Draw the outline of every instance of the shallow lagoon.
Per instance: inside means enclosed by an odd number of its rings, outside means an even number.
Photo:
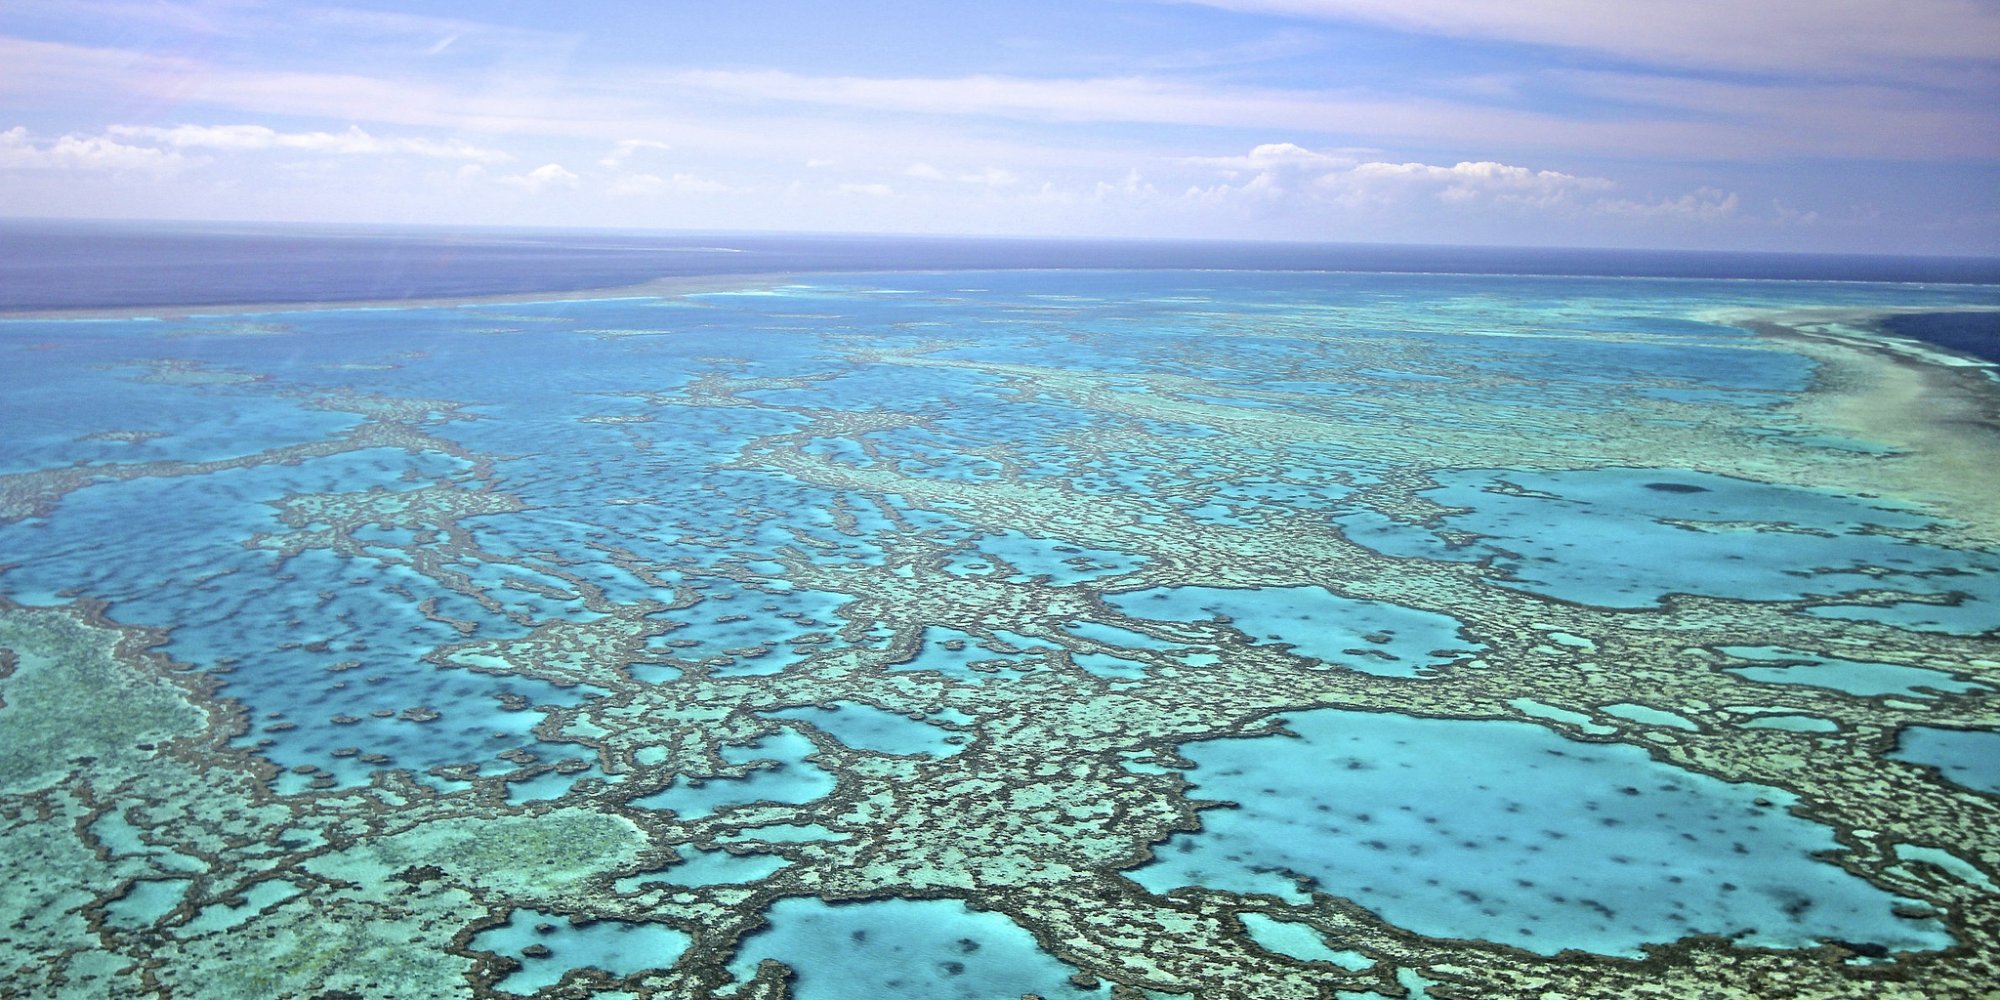
[[[1904,902],[1811,857],[1837,848],[1830,831],[1785,813],[1790,797],[1771,788],[1729,784],[1661,764],[1633,745],[1577,745],[1539,726],[1518,722],[1418,719],[1392,714],[1322,710],[1283,718],[1286,735],[1188,744],[1195,796],[1233,803],[1204,814],[1204,830],[1171,838],[1132,877],[1157,893],[1188,885],[1305,899],[1313,891],[1352,899],[1400,926],[1434,937],[1493,940],[1541,954],[1573,950],[1641,957],[1641,947],[1702,932],[1763,946],[1800,948],[1829,940],[1867,941],[1902,950],[1947,948],[1952,940],[1934,922],[1899,919],[1892,911]]]
[[[1001,915],[977,912],[954,900],[889,900],[831,905],[815,900],[786,899],[769,910],[770,928],[747,937],[731,970],[747,981],[761,959],[779,959],[797,970],[791,993],[802,1000],[857,1000],[893,996],[977,999],[1034,993],[1052,1000],[1108,996],[1108,989],[1079,990],[1068,981],[1075,971],[1041,953],[1033,937]]]
[[[1199,272],[989,272],[810,277],[723,294],[95,322],[0,320],[1,485],[0,675],[0,906],[23,917],[0,953],[0,992],[140,993],[138,955],[173,996],[521,994],[848,996],[1528,995],[1785,980],[1807,997],[1979,983],[2000,924],[1989,696],[2000,681],[2000,529],[1913,420],[1850,419],[1910,367],[1842,342],[1715,323],[1716,310],[1995,306],[1991,288],[1802,283]]]

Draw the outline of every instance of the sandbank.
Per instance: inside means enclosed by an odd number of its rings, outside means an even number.
[[[1788,408],[1801,419],[1830,433],[1882,443],[1895,450],[1873,466],[1883,491],[1931,503],[1983,544],[2000,545],[2000,509],[1992,494],[2000,462],[2000,365],[1887,332],[1880,321],[1895,315],[1952,311],[2000,312],[1972,307],[1964,309],[1806,309],[1730,315],[1726,320],[1784,344],[1818,363],[1812,384]]]
[[[118,307],[0,311],[0,322],[19,320],[150,319],[179,320],[204,317],[334,310],[441,308],[472,306],[603,300],[630,298],[668,298],[692,294],[720,292],[797,280],[795,275],[776,273],[743,273],[664,277],[630,285],[582,289],[399,298],[122,306]]]

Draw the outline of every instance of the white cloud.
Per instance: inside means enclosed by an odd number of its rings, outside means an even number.
[[[659,140],[629,138],[617,141],[609,153],[598,161],[599,165],[614,172],[606,183],[606,190],[615,195],[628,196],[649,196],[667,193],[712,194],[738,190],[728,184],[690,172],[677,172],[666,174],[626,169],[628,163],[641,152],[665,152],[675,150],[673,145]]]
[[[668,176],[640,173],[621,174],[612,179],[608,188],[611,193],[619,195],[657,195],[666,193],[713,194],[732,192],[740,190],[720,181],[690,173],[680,172]]]
[[[1501,204],[1549,206],[1569,201],[1579,195],[1613,188],[1613,182],[1604,178],[1579,176],[1551,170],[1538,170],[1490,161],[1460,162],[1450,167],[1413,162],[1400,163],[1370,162],[1323,175],[1317,183],[1341,196],[1364,196],[1385,188],[1428,194],[1446,203],[1464,203],[1485,200]]]
[[[658,175],[641,173],[624,173],[612,178],[605,188],[613,195],[626,196],[644,196],[657,195],[668,190],[671,184],[667,179]]]
[[[284,133],[263,125],[241,124],[210,126],[182,125],[172,127],[111,125],[106,134],[121,139],[134,139],[181,149],[198,148],[232,151],[291,150],[349,155],[406,155],[499,164],[512,158],[502,151],[478,147],[458,139],[402,138],[379,138],[354,125],[341,132],[312,132]]]
[[[881,183],[843,183],[836,188],[836,192],[843,195],[855,195],[873,197],[889,197],[895,193],[894,188],[887,184]]]
[[[1187,157],[1183,162],[1220,168],[1231,171],[1260,171],[1290,167],[1304,168],[1346,166],[1357,162],[1352,156],[1341,153],[1322,153],[1307,149],[1290,142],[1261,144],[1253,147],[1247,155],[1231,157]]]
[[[1209,200],[1247,195],[1265,201],[1283,200],[1302,190],[1310,190],[1338,172],[1352,168],[1357,161],[1347,154],[1317,152],[1289,142],[1259,144],[1242,156],[1182,158],[1181,163],[1217,172],[1230,182],[1208,188],[1194,187],[1188,193],[1191,197]]]
[[[1101,201],[1115,200],[1126,201],[1150,201],[1157,197],[1158,193],[1156,186],[1144,179],[1137,169],[1129,170],[1121,180],[1115,183],[1099,182],[1092,191],[1092,198]]]
[[[1710,187],[1702,187],[1696,191],[1679,197],[1645,201],[1623,199],[1602,201],[1593,206],[1594,210],[1608,215],[1657,219],[1675,219],[1695,221],[1716,221],[1734,217],[1739,209],[1740,200],[1737,194]]]
[[[522,174],[500,178],[501,183],[520,188],[532,192],[540,191],[553,186],[574,186],[579,180],[578,175],[556,163],[548,163]]]
[[[730,192],[741,190],[723,182],[689,173],[674,173],[669,179],[673,189],[680,192],[709,194]]]
[[[1772,204],[1773,217],[1781,224],[1815,226],[1820,220],[1822,215],[1816,210],[1795,208],[1781,200],[1773,199]]]
[[[29,136],[25,128],[18,126],[0,133],[0,169],[136,171],[166,173],[180,169],[192,162],[175,151],[120,143],[108,138],[68,135],[39,145]]]
[[[1345,210],[1433,208],[1449,212],[1484,208],[1576,215],[1620,216],[1639,219],[1719,219],[1731,216],[1738,210],[1738,196],[1709,187],[1677,197],[1646,201],[1611,197],[1618,185],[1612,179],[1491,161],[1462,161],[1451,165],[1373,160],[1356,163],[1345,155],[1326,155],[1287,142],[1257,146],[1246,156],[1187,159],[1182,162],[1212,170],[1226,178],[1219,183],[1193,186],[1185,193],[1188,201],[1218,205],[1239,201],[1271,210],[1283,206]]]
[[[1019,182],[1019,177],[1012,172],[1002,168],[989,166],[980,170],[958,175],[956,179],[962,183],[981,185],[998,188],[1010,186]]]
[[[1017,184],[1021,179],[1013,172],[997,166],[988,166],[980,169],[951,174],[929,163],[915,162],[903,170],[902,175],[922,180],[936,182],[955,181],[965,184],[1001,188]]]
[[[661,141],[645,139],[624,139],[617,142],[609,153],[599,161],[600,165],[608,169],[617,169],[641,150],[668,151],[673,149],[672,145]]]

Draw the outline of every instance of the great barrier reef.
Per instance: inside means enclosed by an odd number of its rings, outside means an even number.
[[[919,268],[695,278],[620,291],[301,306],[159,307],[0,316],[0,996],[203,998],[1170,998],[1993,997],[2000,969],[2000,363],[1923,333],[1994,324],[2000,295],[1986,284],[1353,271]]]

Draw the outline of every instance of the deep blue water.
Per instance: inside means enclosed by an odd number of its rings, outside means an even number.
[[[86,309],[279,302],[391,300],[598,289],[668,277],[722,274],[1050,268],[1277,270],[1774,279],[2000,284],[2000,259],[1585,249],[1135,240],[1059,240],[1004,238],[294,226],[255,224],[0,220],[0,311]]]
[[[1943,312],[1899,315],[1886,318],[1879,324],[1889,332],[1923,341],[1991,361],[2000,362],[2000,312]]]

